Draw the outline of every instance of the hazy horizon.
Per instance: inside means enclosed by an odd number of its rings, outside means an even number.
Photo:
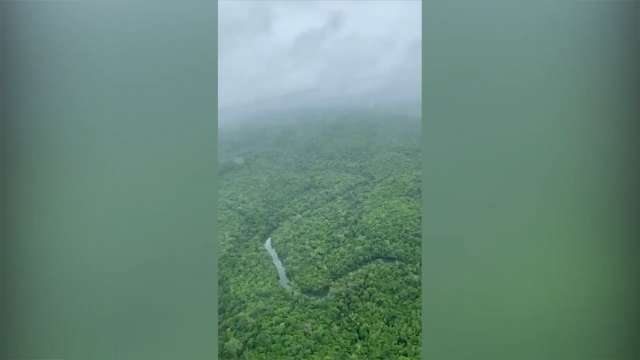
[[[351,102],[388,103],[419,102],[421,73],[421,2],[412,0],[394,1],[316,1],[302,2],[280,1],[229,1],[221,0],[219,4],[219,104],[221,111],[250,110],[296,106],[334,106]]]

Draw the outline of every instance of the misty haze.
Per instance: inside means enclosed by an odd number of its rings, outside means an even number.
[[[219,213],[219,329],[220,359],[419,359],[421,323],[420,275],[421,211],[420,165],[421,5],[418,0],[346,1],[219,1],[219,173],[221,181]]]

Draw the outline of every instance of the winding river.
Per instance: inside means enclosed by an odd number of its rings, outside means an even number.
[[[289,281],[286,275],[285,269],[275,250],[272,245],[270,236],[266,241],[264,245],[269,254],[271,255],[273,263],[276,267],[279,279],[279,283],[284,289],[290,290],[291,286],[289,285]]]
[[[286,274],[285,268],[272,245],[271,236],[265,242],[264,246],[267,251],[272,257],[272,261],[277,271],[280,286],[287,290],[291,291],[295,294],[299,294],[299,292],[292,289],[290,282]],[[385,263],[396,263],[400,260],[398,258],[387,256],[376,256],[359,263],[354,266],[345,273],[336,278],[340,278],[365,266],[378,261]],[[329,287],[321,290],[313,292],[302,292],[303,295],[309,298],[313,298],[318,299],[326,297],[329,293]]]

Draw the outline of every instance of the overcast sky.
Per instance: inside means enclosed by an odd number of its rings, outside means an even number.
[[[393,93],[403,92],[414,97],[419,98],[421,50],[421,3],[416,0],[361,0],[275,1],[221,0],[219,4],[219,104],[221,108],[250,104],[262,100],[308,90],[338,96],[374,91],[383,88],[395,87]]]

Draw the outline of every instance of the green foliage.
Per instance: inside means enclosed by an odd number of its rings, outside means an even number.
[[[420,227],[419,124],[417,120],[388,114],[335,113],[307,114],[308,119],[296,122],[280,118],[222,132],[220,147],[222,188],[220,192],[219,220],[221,249],[219,286],[220,294],[220,359],[418,359],[420,346]],[[277,272],[262,244],[270,236],[295,290],[291,293],[278,286]]]

